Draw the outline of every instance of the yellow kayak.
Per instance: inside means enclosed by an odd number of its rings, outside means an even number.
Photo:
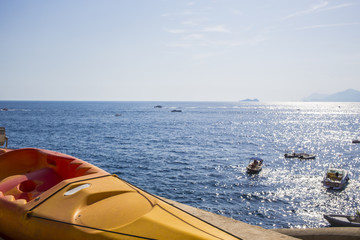
[[[59,239],[63,240],[76,239],[112,239],[133,240],[137,239],[176,240],[226,240],[240,239],[169,204],[155,196],[150,194],[107,172],[86,162],[71,156],[47,150],[28,148],[15,150],[0,149],[0,233],[11,239]]]

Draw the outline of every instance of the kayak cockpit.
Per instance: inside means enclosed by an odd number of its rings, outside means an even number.
[[[2,169],[0,176],[0,198],[22,204],[27,203],[64,180],[98,174],[108,174],[108,173],[96,167],[81,160],[67,155],[45,150],[33,149],[27,149],[11,150],[4,153],[0,154],[0,169]]]

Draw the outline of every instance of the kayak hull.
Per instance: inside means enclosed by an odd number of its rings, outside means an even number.
[[[0,155],[0,233],[14,239],[123,239],[127,240],[138,239],[171,239],[175,240],[186,239],[192,240],[203,239],[239,239],[234,236],[199,219],[134,186],[120,178],[83,161],[66,155],[45,150],[35,149],[21,149],[5,152]]]

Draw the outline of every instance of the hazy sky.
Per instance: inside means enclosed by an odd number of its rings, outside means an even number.
[[[0,100],[104,100],[123,101],[140,100],[163,101],[236,101],[246,98],[258,98],[262,101],[298,101],[312,93],[332,93],[350,88],[360,90],[360,1],[356,0],[208,0],[193,1],[171,0],[17,0],[0,0]]]

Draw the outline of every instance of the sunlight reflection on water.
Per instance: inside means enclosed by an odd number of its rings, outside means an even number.
[[[63,102],[5,102],[10,111],[0,113],[1,124],[6,127],[12,148],[29,147],[45,148],[66,153],[93,163],[109,172],[117,174],[131,183],[157,195],[267,228],[296,227],[317,227],[329,225],[323,218],[323,213],[342,213],[353,214],[356,208],[360,208],[359,196],[360,192],[359,170],[360,166],[359,144],[352,144],[351,140],[360,134],[360,103],[193,103],[189,102],[165,103],[163,109],[154,109],[155,103],[137,102],[118,102],[108,103],[86,102],[71,103]],[[347,169],[351,172],[349,185],[342,191],[334,191],[323,188],[321,181],[324,173],[331,164]],[[264,169],[257,175],[249,175],[244,171],[249,158],[256,156],[264,159]],[[284,154],[287,149],[317,154],[316,160],[285,159]],[[180,106],[183,112],[174,114],[169,111]],[[120,117],[114,117],[115,113],[121,113]]]

